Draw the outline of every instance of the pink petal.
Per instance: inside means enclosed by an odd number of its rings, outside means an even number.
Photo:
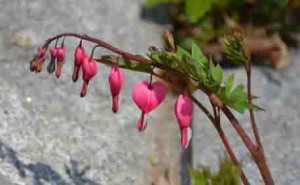
[[[85,56],[85,57],[82,64],[83,75],[83,79],[86,80],[90,80],[97,74],[98,68],[97,63],[93,58],[92,60],[89,56]]]
[[[117,96],[113,96],[112,109],[113,112],[116,113],[118,112],[119,106],[119,95],[115,95]]]
[[[148,113],[150,112],[158,106],[163,100],[166,95],[167,92],[167,88],[165,84],[161,82],[156,82],[152,84],[152,86],[151,87],[147,81],[143,81],[141,82],[136,83],[132,92],[132,96],[134,101],[136,104],[143,112]]]
[[[144,117],[148,116],[144,114],[146,113],[142,112],[141,116],[137,123],[137,127],[138,131],[143,131],[147,128],[148,122],[147,118]]]
[[[123,73],[119,68],[118,66],[113,66],[111,69],[110,73],[109,74],[109,79],[110,89],[112,96],[120,95],[119,94],[123,85],[124,77]]]
[[[180,94],[175,104],[175,113],[178,123],[178,124],[180,128],[184,128],[189,127],[192,118],[193,110],[193,103],[189,96],[184,94]]]

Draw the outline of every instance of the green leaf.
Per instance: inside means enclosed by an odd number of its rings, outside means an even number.
[[[218,86],[219,85],[220,85],[222,81],[223,77],[223,71],[220,65],[214,66],[212,63],[213,67],[211,68],[211,72],[213,73],[211,73],[213,78]]]
[[[230,94],[233,86],[234,80],[234,74],[231,74],[227,79],[225,83],[226,95],[226,97],[229,97]]]
[[[239,166],[235,166],[230,159],[226,156],[225,158],[221,160],[219,166],[219,170],[217,171],[211,171],[209,167],[204,166],[198,169],[191,169],[190,171],[190,175],[192,180],[192,184],[195,185],[237,185],[241,184],[240,173],[241,175],[241,170]]]
[[[122,68],[134,71],[142,72],[146,73],[150,73],[152,72],[152,68],[149,64],[141,63],[140,63],[126,59],[122,58],[121,60],[120,58],[118,64],[120,68]],[[102,56],[100,59],[96,59],[96,61],[107,65],[110,66],[111,66],[116,63],[116,58],[115,56],[107,55],[106,56]]]
[[[195,61],[199,61],[200,57],[201,57],[202,53],[200,49],[196,43],[194,41],[192,44],[192,57]]]
[[[170,3],[178,3],[182,1],[180,0],[147,0],[146,3],[146,8],[153,8],[151,7],[155,6],[159,4]]]
[[[254,104],[249,104],[249,107],[248,108],[253,110],[254,111],[264,111],[266,110]]]
[[[177,46],[177,56],[180,57],[178,58],[182,60],[184,57],[191,59],[193,59],[192,55],[186,50],[179,46]]]
[[[240,113],[242,113],[240,114],[244,113],[245,109],[248,109],[249,105],[248,107],[248,102],[246,101],[237,101],[233,106],[234,110],[235,110]]]
[[[211,9],[213,2],[212,0],[186,0],[186,2],[185,11],[188,16],[192,22],[196,22],[197,21],[201,18]]]
[[[160,60],[159,55],[155,53],[151,53],[149,56],[150,59],[156,61],[160,62]]]
[[[244,86],[242,85],[238,85],[230,94],[230,95],[229,99],[233,98],[239,100],[247,101],[247,95],[245,91],[244,90]]]

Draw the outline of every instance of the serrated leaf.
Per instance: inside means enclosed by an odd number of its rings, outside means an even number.
[[[249,109],[252,109],[254,111],[264,111],[266,110],[254,104],[249,104]]]
[[[222,81],[223,77],[223,71],[221,67],[219,66],[221,65],[214,66],[212,63],[213,67],[211,69],[211,74],[217,85],[220,85]]]
[[[226,96],[226,98],[228,98],[232,90],[233,85],[234,81],[234,74],[231,74],[227,79],[225,82]]]
[[[185,56],[186,57],[190,59],[193,59],[192,55],[186,50],[179,46],[177,46],[177,56],[180,57],[178,58],[182,60]]]
[[[201,50],[200,49],[196,43],[194,41],[192,44],[192,57],[195,61],[199,61],[202,54]]]
[[[232,91],[229,96],[229,99],[233,98],[238,100],[247,101],[247,95],[245,91],[244,92],[244,87],[243,85],[239,85],[233,90]]]
[[[156,61],[160,62],[160,60],[159,55],[155,53],[151,53],[149,56],[150,59]]]
[[[201,18],[211,9],[213,2],[212,0],[186,0],[185,7],[185,11],[187,15],[188,15],[191,21],[195,22],[199,20]]]
[[[147,73],[151,73],[152,71],[152,67],[148,64],[144,63],[140,63],[126,59],[122,58],[123,59],[119,59],[118,66],[121,68],[135,71]],[[109,66],[111,66],[114,64],[116,64],[117,57],[115,56],[107,55],[109,56],[103,56],[99,59],[97,59],[95,60],[101,63],[105,64]]]
[[[246,108],[247,110],[249,106],[247,105],[249,105],[247,101],[236,101],[232,108],[238,112],[242,114],[242,112],[243,114]]]

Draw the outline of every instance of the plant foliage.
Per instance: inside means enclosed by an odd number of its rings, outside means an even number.
[[[197,44],[193,43],[190,51],[187,50],[178,46],[176,52],[169,52],[163,51],[157,48],[151,47],[148,55],[152,60],[169,67],[174,68],[184,74],[188,74],[190,77],[210,91],[218,95],[225,104],[240,113],[243,113],[246,109],[263,110],[256,105],[250,105],[248,102],[247,94],[243,85],[234,85],[234,74],[231,75],[226,79],[223,78],[223,69],[220,65],[216,65],[212,62],[207,59],[201,51]],[[247,57],[241,44],[240,43],[239,47],[241,46],[240,50],[233,49],[235,50],[228,49],[228,54],[231,54],[236,60],[240,61],[246,59],[241,57]],[[229,47],[232,43],[236,45],[238,44],[235,42],[230,42]]]
[[[215,172],[212,172],[209,168],[204,166],[198,169],[191,169],[190,172],[191,177],[193,185],[239,185],[241,184],[240,179],[240,168],[234,165],[228,157],[226,157],[221,161],[219,166],[219,170]]]

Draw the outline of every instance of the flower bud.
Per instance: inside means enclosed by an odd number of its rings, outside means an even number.
[[[37,53],[31,61],[30,64],[30,68],[31,72],[38,72],[38,73],[42,71],[43,63],[44,65],[45,59],[46,49],[42,47],[38,47],[38,51]]]
[[[115,114],[118,110],[119,106],[118,102],[119,100],[119,96],[121,89],[123,85],[124,77],[123,73],[117,65],[114,65],[111,69],[111,70],[109,74],[109,80],[110,88],[112,99],[112,109]]]
[[[188,143],[188,132],[187,132],[191,122],[193,111],[193,103],[189,96],[185,93],[181,94],[180,94],[175,104],[175,113],[181,133],[181,142],[183,147],[186,147]]]
[[[55,74],[57,78],[59,78],[61,74],[62,68],[65,58],[66,47],[64,45],[63,47],[57,48],[57,57],[56,55],[57,62],[57,66]]]
[[[83,97],[87,94],[87,90],[89,82],[97,73],[98,71],[98,67],[97,62],[93,59],[86,55],[85,56],[82,63],[82,77],[84,82],[83,83],[82,89],[80,95],[82,97]]]
[[[180,94],[175,104],[175,113],[178,123],[178,124],[180,128],[184,128],[189,127],[191,120],[193,112],[193,103],[189,96],[186,94]]]
[[[47,68],[48,73],[53,73],[55,70],[55,66],[57,55],[57,48],[55,47],[51,47],[50,50],[50,62]]]
[[[72,78],[73,82],[76,82],[78,80],[79,72],[81,66],[84,58],[84,50],[80,44],[75,50],[74,57],[74,68]]]

